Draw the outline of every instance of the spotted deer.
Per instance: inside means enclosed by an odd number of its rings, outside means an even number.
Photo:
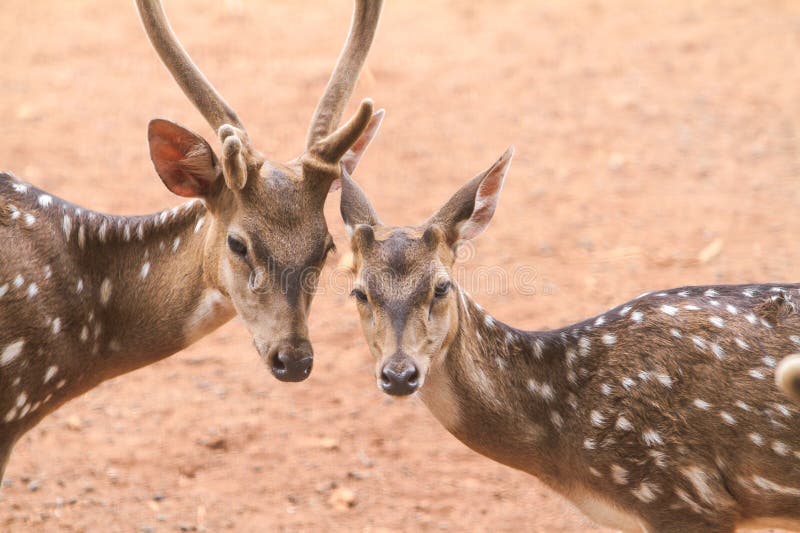
[[[463,443],[489,458],[536,476],[600,524],[628,532],[729,532],[738,527],[800,528],[800,409],[788,402],[770,378],[778,360],[800,346],[800,319],[796,307],[800,285],[775,284],[686,287],[647,293],[595,317],[552,331],[524,331],[497,321],[456,284],[453,274],[456,247],[484,232],[493,215],[512,155],[511,150],[458,191],[439,211],[421,225],[397,227],[383,224],[360,187],[346,175],[343,179],[341,213],[351,237],[355,277],[353,293],[368,346],[376,359],[377,386],[390,395],[402,396],[417,393],[440,423]]]
[[[158,0],[137,0],[136,4],[151,43],[178,84],[218,135],[222,148],[219,158],[205,139],[172,122],[158,118],[149,123],[148,137],[151,156],[158,175],[172,193],[195,200],[154,215],[128,217],[100,214],[56,198],[8,174],[0,174],[0,241],[6,244],[0,254],[0,478],[12,446],[22,434],[63,403],[107,379],[153,363],[182,349],[238,314],[251,332],[257,351],[280,381],[301,381],[309,375],[313,358],[306,322],[318,273],[333,245],[323,214],[323,204],[343,169],[351,173],[379,128],[383,112],[373,113],[371,100],[362,101],[352,119],[337,127],[372,42],[382,4],[381,0],[357,0],[347,41],[311,120],[304,153],[287,163],[269,162],[254,148],[239,118],[193,63],[173,33]]]

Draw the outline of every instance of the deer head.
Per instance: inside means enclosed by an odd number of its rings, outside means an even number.
[[[341,213],[351,238],[354,259],[355,281],[352,293],[358,308],[364,333],[371,351],[377,360],[376,373],[379,388],[392,395],[408,395],[422,387],[428,370],[445,354],[457,331],[459,290],[454,290],[455,284],[452,272],[457,247],[464,241],[477,237],[488,225],[496,208],[503,182],[514,151],[510,148],[494,165],[474,178],[456,193],[441,209],[422,225],[409,227],[386,226],[382,223],[359,186],[346,175],[342,179]]]
[[[304,152],[286,164],[270,161],[254,148],[241,121],[192,61],[174,35],[159,0],[135,0],[150,41],[175,80],[217,134],[221,149],[219,157],[204,138],[170,121],[159,119],[150,122],[148,136],[152,161],[166,187],[179,196],[201,198],[207,206],[210,217],[203,259],[204,274],[208,283],[229,297],[253,336],[256,348],[279,380],[300,381],[308,377],[314,357],[308,337],[307,318],[319,271],[333,245],[323,214],[325,198],[344,170],[352,173],[378,129],[384,112],[374,112],[371,100],[362,101],[355,115],[343,125],[337,128],[369,50],[381,10],[382,0],[357,0],[347,41],[311,120]]]

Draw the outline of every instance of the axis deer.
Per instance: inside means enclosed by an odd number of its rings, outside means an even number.
[[[452,271],[457,246],[483,232],[493,215],[512,154],[511,150],[462,188],[432,217],[419,226],[397,227],[383,224],[358,185],[345,175],[340,210],[351,237],[355,278],[353,291],[366,341],[376,360],[377,385],[386,393],[401,396],[417,393],[436,418],[463,443],[487,457],[534,475],[571,501],[598,523],[628,532],[729,532],[741,526],[800,528],[800,409],[787,403],[770,378],[777,361],[800,346],[800,317],[795,306],[800,284],[685,287],[645,294],[595,317],[552,331],[524,331],[497,321],[454,282]]]
[[[170,121],[157,119],[150,122],[148,136],[151,155],[156,171],[170,192],[196,200],[150,216],[121,217],[92,212],[56,198],[8,174],[0,175],[0,241],[6,244],[0,258],[0,478],[15,440],[58,406],[107,379],[155,362],[180,350],[239,314],[251,332],[258,353],[281,381],[301,381],[309,375],[313,358],[306,322],[317,274],[333,244],[323,214],[323,205],[342,168],[352,172],[379,127],[383,112],[373,113],[371,101],[363,101],[352,119],[337,127],[372,42],[382,4],[381,0],[357,0],[347,41],[311,120],[304,153],[285,164],[269,161],[254,149],[239,118],[193,63],[173,34],[159,0],[136,0],[149,39],[173,77],[219,136],[222,147],[220,159],[203,138]]]

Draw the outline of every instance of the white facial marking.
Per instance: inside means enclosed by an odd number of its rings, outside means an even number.
[[[4,366],[9,364],[19,357],[22,352],[23,347],[25,343],[24,339],[19,339],[5,347],[3,351],[0,355],[0,365]]]
[[[670,316],[674,316],[678,313],[678,309],[675,307],[667,305],[662,305],[660,309],[662,312]]]
[[[628,470],[616,464],[611,464],[611,473],[613,481],[617,484],[622,485],[627,484],[628,480],[627,478],[628,474]]]
[[[43,383],[47,383],[55,376],[58,371],[58,367],[55,365],[53,365],[48,367],[46,371],[43,379]]]
[[[109,278],[105,278],[101,284],[100,291],[100,301],[101,305],[105,306],[109,301],[111,296],[112,290],[112,284]]]
[[[607,334],[603,334],[602,338],[602,342],[606,345],[612,345],[616,343],[617,342],[617,338],[615,335],[606,333]]]

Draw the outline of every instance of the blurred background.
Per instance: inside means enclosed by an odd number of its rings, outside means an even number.
[[[465,271],[494,266],[532,269],[534,291],[472,289],[476,299],[500,319],[529,330],[557,327],[588,317],[646,291],[690,284],[798,281],[800,181],[800,3],[791,1],[486,0],[387,0],[378,34],[354,101],[369,95],[388,111],[384,127],[355,175],[386,222],[398,224],[420,223],[466,180],[492,163],[512,143],[517,150],[497,216],[466,259]],[[495,531],[599,531],[534,479],[477,456],[444,431],[418,400],[398,401],[382,395],[375,386],[373,366],[348,297],[326,286],[325,277],[310,320],[317,359],[311,379],[301,384],[279,384],[262,365],[243,326],[235,320],[178,356],[106,383],[61,409],[20,440],[12,457],[0,497],[0,528],[4,531]],[[213,133],[176,86],[149,46],[131,0],[4,0],[0,14],[0,166],[57,195],[95,209],[126,214],[153,212],[180,203],[160,182],[149,161],[145,126],[152,117],[170,118],[214,140]],[[346,34],[352,6],[349,0],[167,0],[166,7],[175,29],[197,63],[238,112],[259,149],[278,161],[300,152],[307,123]],[[348,249],[334,194],[325,211],[340,251],[329,271]]]

